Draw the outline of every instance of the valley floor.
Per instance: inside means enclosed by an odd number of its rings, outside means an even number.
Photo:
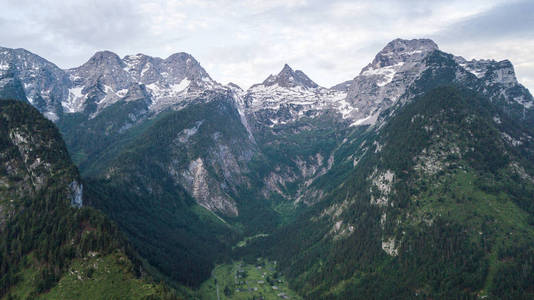
[[[259,257],[254,264],[248,264],[242,261],[237,261],[230,264],[226,264],[218,265],[213,271],[211,278],[202,284],[199,292],[201,299],[263,299],[267,300],[272,299],[301,299],[294,291],[290,290],[284,277],[276,271],[276,262],[270,261]]]

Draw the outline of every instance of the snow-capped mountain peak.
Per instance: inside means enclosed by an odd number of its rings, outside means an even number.
[[[265,86],[271,86],[276,84],[282,87],[291,88],[299,86],[305,88],[316,88],[319,86],[314,82],[303,72],[299,70],[294,71],[288,64],[285,64],[282,70],[276,75],[270,75],[262,84]]]
[[[483,91],[492,94],[494,98],[503,97],[508,103],[517,103],[526,109],[530,109],[534,107],[534,99],[527,89],[518,82],[512,63],[508,60],[499,61],[483,59],[479,60],[473,59],[469,61],[459,56],[455,56],[454,61],[460,66],[484,82]]]
[[[139,53],[135,55],[126,55],[122,60],[125,65],[123,69],[127,72],[133,77],[135,81],[144,83],[149,84],[159,79],[157,65],[162,61],[160,58],[156,58]]]
[[[45,59],[24,49],[13,49],[0,47],[0,77],[5,79],[10,78],[14,80],[3,80],[2,85],[6,84],[17,83],[15,86],[21,85],[27,100],[44,114],[48,118],[54,121],[58,120],[61,113],[61,101],[67,94],[68,79],[63,70]],[[18,92],[23,91],[17,87]]]
[[[72,82],[67,99],[62,104],[65,112],[70,113],[80,112],[86,109],[88,102],[94,102],[96,108],[92,115],[93,117],[106,107],[122,99],[127,101],[137,98],[130,95],[142,95],[145,93],[138,93],[139,85],[145,85],[147,98],[145,102],[150,104],[150,109],[157,112],[177,104],[206,90],[220,87],[191,55],[183,52],[173,54],[165,59],[154,57],[139,53],[134,55],[126,55],[122,60],[115,53],[108,51],[102,51],[96,53],[89,61],[79,67],[67,71]]]
[[[465,60],[463,57],[457,56],[453,58],[458,64],[474,75],[478,78],[482,78],[487,77],[494,83],[498,83],[506,85],[513,85],[518,83],[512,63],[508,60],[497,61],[484,59],[478,60],[473,59],[470,61]]]
[[[98,83],[112,87],[115,90],[125,89],[129,84],[129,74],[124,69],[126,65],[120,58],[118,55],[110,51],[98,51],[88,61],[79,67],[67,70],[67,72],[74,86],[85,85],[83,86],[94,85]]]
[[[322,88],[312,81],[302,71],[295,71],[286,64],[279,74],[270,76],[261,84],[253,86],[247,92],[245,102],[252,111],[271,110],[289,110],[292,117],[283,120],[271,117],[273,124],[278,124],[296,118],[300,115],[310,115],[326,110],[333,110],[338,112],[344,120],[355,126],[372,124],[377,120],[379,113],[394,103],[405,92],[407,87],[423,72],[426,67],[423,61],[428,54],[439,48],[432,40],[424,39],[409,40],[397,39],[387,44],[376,56],[372,62],[364,68],[354,80],[345,82],[328,89]]]
[[[299,70],[294,71],[289,65],[285,64],[281,71],[276,75],[270,75],[263,83],[254,85],[244,93],[242,104],[247,114],[253,114],[262,119],[261,123],[266,126],[272,127],[292,122],[301,118],[317,116],[324,111],[342,105],[342,101],[346,96],[346,92],[321,87],[314,82],[303,72]]]
[[[411,40],[399,39],[395,39],[387,44],[375,57],[371,63],[364,67],[358,76],[351,83],[347,82],[336,86],[334,88],[348,91],[347,102],[352,109],[347,115],[351,119],[355,120],[353,124],[356,125],[373,124],[376,120],[380,112],[393,104],[404,94],[406,90],[420,75],[426,68],[424,60],[429,54],[439,49],[434,41],[427,39],[415,39]]]
[[[439,50],[439,48],[435,42],[429,39],[414,39],[410,40],[400,39],[395,39],[387,44],[375,57],[373,61],[366,67],[362,71],[362,73],[370,69],[375,69],[398,65],[398,64],[413,61],[420,60],[430,52],[435,50]]]
[[[122,58],[110,51],[98,51],[84,64],[76,68],[63,70],[42,58],[23,49],[0,48],[0,82],[16,95],[27,99],[50,119],[57,120],[65,113],[83,113],[93,117],[109,106],[119,101],[129,102],[143,99],[144,112],[157,113],[170,107],[178,109],[199,98],[204,92],[211,90],[235,93],[242,112],[255,113],[267,110],[280,116],[270,118],[271,124],[280,124],[306,116],[314,116],[322,111],[331,110],[337,111],[343,119],[354,125],[373,124],[380,113],[401,99],[409,99],[414,83],[429,70],[440,70],[447,66],[450,70],[447,74],[435,73],[441,77],[451,73],[457,82],[475,82],[478,89],[492,97],[504,97],[507,102],[520,104],[527,109],[534,107],[534,100],[528,91],[518,83],[512,64],[506,60],[498,62],[491,60],[467,60],[441,52],[436,44],[430,39],[419,39],[409,40],[397,39],[388,43],[356,77],[327,89],[319,86],[300,70],[294,70],[286,63],[279,73],[270,76],[261,83],[254,85],[245,91],[232,83],[224,86],[214,81],[194,57],[184,52],[175,53],[164,59],[143,54],[127,55]]]

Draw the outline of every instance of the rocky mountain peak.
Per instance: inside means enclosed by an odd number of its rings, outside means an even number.
[[[508,60],[504,60],[493,64],[489,69],[490,73],[491,74],[487,74],[490,80],[494,82],[498,82],[507,85],[512,85],[518,83],[512,63]]]
[[[279,86],[289,88],[299,86],[306,88],[316,88],[319,86],[309,78],[306,74],[299,70],[295,71],[287,64],[285,64],[282,70],[276,75],[270,75],[263,83],[264,86],[271,86],[277,83]]]
[[[86,63],[76,68],[66,70],[70,80],[68,93],[68,97],[62,101],[62,105],[65,112],[69,113],[83,111],[89,102],[94,103],[99,102],[101,107],[102,106],[112,103],[118,99],[118,97],[107,97],[106,95],[111,95],[118,91],[127,89],[131,81],[131,76],[128,72],[127,66],[118,55],[110,51],[98,51]]]
[[[397,65],[397,64],[410,61],[414,61],[422,59],[428,53],[439,49],[436,43],[429,39],[414,39],[410,40],[396,39],[387,44],[375,57],[371,64],[366,67],[362,72],[368,69],[374,69]]]
[[[119,81],[125,81],[126,71],[124,70],[125,64],[118,55],[110,51],[98,51],[85,63],[79,67],[69,70],[72,79],[83,78],[87,81],[92,82],[96,82],[97,79],[102,80],[104,84],[111,85],[115,85]]]
[[[7,92],[7,94],[18,99],[24,99],[22,91],[29,102],[37,108],[48,118],[52,120],[57,120],[61,110],[61,101],[67,93],[64,85],[68,84],[68,78],[60,68],[43,58],[24,49],[13,49],[0,47],[0,78],[3,78],[1,85],[5,87],[2,93]]]
[[[503,84],[509,86],[518,84],[513,65],[509,60],[505,60],[499,61],[484,59],[479,60],[473,59],[469,61],[459,56],[454,57],[454,61],[478,78],[485,78],[488,83],[496,83]]]
[[[96,67],[103,66],[115,66],[117,65],[122,67],[124,64],[118,55],[113,52],[106,50],[104,51],[99,51],[94,54],[85,64],[81,66],[81,68],[86,67],[92,66]]]
[[[426,39],[414,39],[410,40],[396,39],[387,44],[375,57],[373,61],[361,70],[359,75],[351,82],[343,83],[333,87],[337,90],[347,90],[347,101],[352,104],[353,109],[350,114],[356,120],[354,124],[358,125],[367,124],[373,124],[380,112],[389,107],[399,99],[404,94],[406,90],[427,67],[423,59],[439,48],[432,40]]]
[[[173,69],[183,71],[184,75],[185,73],[189,79],[199,78],[206,77],[210,77],[207,73],[196,59],[191,55],[187,53],[182,52],[176,53],[171,55],[164,60],[165,64]]]
[[[178,52],[173,54],[172,54],[164,60],[170,62],[178,62],[182,63],[185,62],[189,64],[190,65],[194,64],[198,64],[198,62],[193,56],[188,53],[182,52]]]

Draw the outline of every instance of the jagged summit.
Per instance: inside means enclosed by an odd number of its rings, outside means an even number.
[[[116,53],[107,50],[105,51],[98,51],[85,63],[78,67],[67,70],[69,77],[73,83],[72,87],[83,86],[86,91],[91,86],[95,87],[100,84],[103,87],[107,86],[116,91],[127,88],[129,85],[129,75],[125,69],[126,65]],[[69,107],[66,111],[72,112],[72,105],[66,105]],[[106,93],[109,88],[104,90]],[[70,94],[68,98],[72,98]]]
[[[61,110],[61,100],[66,93],[66,89],[62,87],[68,84],[68,79],[63,70],[47,60],[22,48],[13,49],[0,47],[0,78],[4,79],[1,85],[6,87],[3,92],[10,91],[5,96],[11,95],[23,99],[22,92],[23,90],[27,100],[47,117],[52,120],[58,120]]]
[[[404,50],[400,48],[406,48],[404,49],[410,51],[421,49],[434,50],[438,50],[439,48],[438,46],[433,40],[425,38],[417,39],[410,39],[412,40],[398,38],[393,40],[386,45],[384,49],[390,48],[399,50],[400,52]]]
[[[124,68],[125,64],[119,56],[115,53],[111,51],[105,50],[96,52],[89,60],[80,66],[68,70],[69,72],[74,73],[81,73],[89,75],[97,71],[101,73],[108,73],[106,74],[115,73],[118,69],[122,70]]]
[[[288,64],[285,64],[282,70],[276,75],[270,75],[263,83],[264,86],[271,86],[277,84],[282,87],[286,87],[287,88],[299,86],[306,88],[316,88],[319,86],[309,78],[306,74],[299,70],[294,71]]]
[[[427,67],[423,61],[431,53],[439,49],[436,43],[429,39],[414,39],[410,40],[400,39],[395,39],[387,44],[375,57],[372,62],[367,65],[353,81],[334,86],[336,90],[345,90],[348,92],[347,101],[353,105],[352,116],[358,120],[357,124],[365,124],[358,122],[365,119],[365,122],[374,123],[379,113],[397,101],[405,92],[407,87],[410,86]]]
[[[514,68],[512,64],[509,60],[495,61],[496,60],[483,59],[479,60],[473,59],[469,61],[464,58],[460,56],[455,56],[454,59],[458,64],[473,74],[478,78],[486,76],[492,77],[495,81],[499,81],[504,84],[515,84],[517,81],[515,74]]]
[[[123,63],[121,59],[117,54],[113,52],[108,50],[103,50],[105,51],[99,51],[97,52],[84,64],[80,67],[91,65],[100,65],[104,64],[109,66],[110,65],[116,65],[114,64],[122,65]]]
[[[175,53],[164,59],[158,57],[154,57],[143,54],[129,55],[125,56],[123,60],[126,65],[126,69],[136,81],[146,84],[150,84],[163,81],[170,84],[175,84],[179,83],[184,79],[194,82],[196,81],[205,82],[214,82],[209,75],[192,55],[183,52]],[[197,82],[197,85],[202,85]]]
[[[163,73],[168,76],[162,76],[169,78],[179,77],[177,81],[181,81],[184,77],[190,80],[200,80],[211,81],[210,77],[197,60],[190,54],[183,52],[175,53],[164,59],[140,53],[133,55],[126,55],[121,59],[116,53],[106,50],[96,52],[88,61],[79,67],[70,69],[71,72],[76,72],[84,71],[93,73],[95,71],[112,73],[119,77],[125,73],[129,73],[135,80],[146,84],[156,81],[159,76]]]
[[[0,73],[5,94],[12,91],[22,99],[23,91],[29,101],[50,119],[55,121],[69,113],[86,113],[94,117],[107,107],[119,101],[129,101],[143,95],[136,86],[145,85],[147,110],[156,113],[172,106],[181,108],[207,90],[231,90],[243,98],[245,104],[253,110],[269,108],[279,110],[282,105],[299,105],[298,113],[302,113],[302,108],[313,110],[335,107],[340,111],[344,119],[359,121],[364,119],[371,125],[379,113],[397,101],[424,71],[430,68],[440,68],[440,65],[431,65],[426,58],[440,52],[437,44],[429,39],[396,39],[389,42],[356,77],[327,89],[319,86],[300,70],[295,70],[286,63],[278,74],[271,75],[262,83],[256,84],[245,91],[231,84],[224,86],[214,81],[196,59],[190,53],[178,52],[165,58],[155,57],[140,53],[120,57],[112,51],[98,51],[84,64],[76,68],[63,70],[42,58],[23,49],[0,48]],[[473,74],[487,86],[498,84],[494,92],[499,93],[501,88],[510,89],[506,98],[527,108],[534,107],[531,96],[518,82],[512,65],[509,61],[479,60],[468,61],[460,57],[452,56],[457,65],[457,80],[462,82],[469,73]]]
[[[86,63],[79,67],[67,70],[71,82],[68,88],[67,95],[62,102],[64,112],[73,113],[85,111],[95,116],[104,108],[122,99],[126,101],[146,96],[145,102],[150,104],[150,110],[158,111],[177,104],[188,98],[193,98],[204,90],[217,88],[219,84],[213,80],[194,57],[187,53],[181,52],[173,54],[164,59],[143,54],[127,55],[122,59],[116,54],[110,51],[101,51],[94,54]],[[146,91],[141,93],[136,86],[141,84],[146,87]]]
[[[193,56],[188,53],[184,52],[178,52],[168,56],[165,60],[168,61],[181,61],[189,59],[191,59],[192,60],[188,63],[198,63],[194,58]]]
[[[196,59],[191,55],[187,53],[183,52],[179,52],[171,55],[163,61],[162,66],[171,75],[185,74],[187,79],[193,81],[197,80],[206,81],[213,81],[209,75]]]
[[[395,39],[387,44],[375,57],[373,61],[368,66],[361,71],[364,72],[369,69],[374,69],[392,66],[409,61],[419,60],[428,53],[439,49],[438,45],[433,41],[429,39],[414,39],[410,40],[400,39]]]

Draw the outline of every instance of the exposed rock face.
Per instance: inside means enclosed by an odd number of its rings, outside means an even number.
[[[60,154],[69,161],[66,151],[63,147],[61,141],[51,141],[47,140],[48,137],[33,133],[33,128],[22,124],[13,123],[3,124],[9,127],[4,129],[11,147],[17,154],[9,159],[5,160],[3,167],[7,172],[7,177],[3,181],[8,182],[14,178],[22,178],[23,184],[17,184],[18,189],[16,192],[18,196],[33,195],[47,186],[55,175],[61,170],[60,163],[54,158],[51,159],[49,153],[53,153],[64,150],[65,152]],[[10,116],[2,115],[2,117],[9,122]],[[75,172],[68,176],[78,176]],[[60,147],[60,149],[55,149],[55,147]]]
[[[80,67],[67,70],[63,70],[44,59],[23,49],[0,48],[0,96],[14,98],[12,86],[20,82],[27,99],[49,119],[56,121],[65,113],[90,113],[93,117],[106,107],[126,97],[130,93],[142,85],[146,86],[147,94],[144,96],[151,110],[158,112],[166,108],[195,97],[204,90],[217,88],[221,86],[211,79],[207,73],[191,55],[184,53],[176,53],[164,59],[147,56],[142,54],[128,55],[122,59],[112,52],[108,51],[102,51],[98,52]],[[2,87],[10,87],[10,93],[2,92]],[[21,98],[21,89],[17,89],[17,98]]]
[[[228,194],[226,194],[216,180],[209,175],[205,167],[202,159],[198,158],[197,160],[191,161],[187,169],[180,174],[180,181],[183,185],[193,196],[199,204],[211,211],[218,212],[231,216],[238,216],[238,211],[235,203]]]
[[[424,58],[430,53],[439,49],[433,41],[424,39],[418,40],[404,40],[398,39],[389,43],[379,52],[371,63],[364,68],[360,73],[352,82],[348,88],[347,101],[351,106],[350,114],[355,120],[355,125],[373,124],[376,120],[380,112],[389,107],[400,98],[419,75],[427,68],[423,62]]]
[[[528,90],[518,82],[515,73],[513,66],[510,61],[506,60],[501,61],[487,60],[474,60],[468,61],[461,57],[454,57],[455,61],[461,66],[474,75],[481,81],[479,85],[478,91],[488,96],[495,102],[501,101],[503,105],[508,106],[505,110],[515,113],[515,117],[527,120],[530,124],[534,124],[534,118],[531,113],[534,109],[534,99]]]
[[[389,201],[389,197],[392,192],[392,188],[393,184],[394,174],[392,171],[388,170],[380,174],[376,169],[370,177],[372,183],[370,193],[371,191],[371,198],[370,203],[374,205],[381,206],[387,206]],[[378,193],[378,198],[373,195],[374,193]]]
[[[242,108],[242,110],[252,124],[256,123],[255,127],[274,127],[278,125],[284,125],[288,123],[292,123],[302,118],[315,117],[329,110],[339,110],[344,118],[343,111],[346,105],[344,101],[346,93],[342,91],[327,89],[319,86],[312,81],[301,71],[294,71],[286,64],[280,72],[276,75],[270,75],[263,83],[254,85],[250,89],[245,92],[238,94],[241,98],[238,102]]]
[[[204,90],[220,86],[211,79],[207,73],[191,55],[184,53],[177,53],[170,56],[166,59],[152,57],[142,54],[128,55],[121,59],[115,53],[104,51],[95,54],[88,62],[81,66],[67,71],[73,83],[70,93],[69,100],[64,103],[64,108],[71,113],[83,111],[89,109],[93,116],[106,107],[120,100],[128,101],[128,96],[135,92],[134,90],[143,87],[147,94],[141,95],[146,101],[151,111],[158,112],[183,101],[197,96]]]
[[[271,75],[262,83],[265,86],[271,86],[276,84],[282,87],[289,88],[295,87],[299,86],[305,88],[316,88],[319,86],[314,82],[305,74],[301,70],[294,71],[289,65],[285,64],[283,68],[277,76]]]
[[[28,102],[22,84],[18,78],[14,74],[10,72],[5,72],[4,74],[0,74],[0,97],[6,99],[20,100],[21,101]]]
[[[170,165],[177,182],[183,185],[205,207],[236,215],[234,195],[230,196],[238,185],[244,182],[243,172],[249,159],[244,158],[262,154],[262,150],[249,145],[267,142],[260,137],[267,132],[278,139],[272,143],[288,143],[283,138],[308,131],[324,129],[325,124],[342,128],[376,124],[382,112],[398,103],[404,103],[425,91],[424,82],[430,78],[445,78],[444,82],[462,84],[510,107],[509,111],[519,117],[534,119],[534,100],[528,91],[518,83],[510,61],[474,60],[470,61],[441,52],[433,41],[426,39],[407,40],[397,39],[387,44],[365,68],[353,79],[329,88],[320,87],[301,71],[296,71],[286,64],[278,74],[271,75],[264,81],[245,91],[233,83],[223,86],[214,81],[190,54],[176,53],[165,59],[139,54],[120,57],[109,51],[98,52],[82,66],[68,70],[61,70],[51,63],[24,50],[1,48],[0,56],[0,86],[9,86],[18,97],[27,96],[29,101],[49,118],[55,120],[66,114],[81,113],[87,120],[99,116],[115,103],[135,103],[116,126],[107,125],[117,119],[111,113],[106,118],[105,135],[122,134],[169,108],[180,110],[203,101],[211,101],[207,94],[229,96],[248,135],[246,151],[227,141],[227,137],[216,141],[210,155],[198,156],[195,149],[186,147],[204,124],[200,118],[180,129],[175,141],[176,145],[190,151],[191,156]],[[262,181],[262,195],[276,193],[308,203],[314,202],[313,198],[323,197],[323,191],[314,189],[313,182],[332,169],[334,154],[326,151],[294,155],[287,164],[273,163]],[[426,172],[435,172],[430,163],[439,169],[438,165],[428,160],[420,162]],[[297,192],[289,194],[283,191],[290,185],[297,185]],[[204,193],[206,185],[213,186],[212,196]],[[313,122],[328,120],[333,122],[317,125]],[[352,156],[353,166],[357,165],[358,159]]]
[[[415,39],[411,40],[395,39],[387,44],[375,57],[373,61],[366,67],[362,71],[362,73],[372,69],[374,70],[386,67],[397,65],[400,63],[404,63],[412,61],[420,61],[425,57],[427,53],[438,50],[438,46],[431,40],[427,39]]]
[[[512,64],[508,60],[504,60],[499,62],[492,60],[484,60],[486,59],[478,60],[474,59],[470,61],[465,60],[463,57],[454,57],[455,61],[461,66],[474,75],[478,78],[483,78],[488,76],[492,83],[500,83],[510,85],[517,84],[517,79],[516,79]]]
[[[249,172],[247,164],[257,150],[253,142],[244,131],[240,133],[232,131],[232,136],[225,132],[219,132],[214,125],[229,127],[242,126],[238,112],[234,110],[233,117],[221,123],[217,122],[209,117],[195,122],[193,127],[182,129],[177,135],[172,146],[171,159],[169,171],[174,180],[181,185],[196,199],[198,203],[211,211],[234,217],[239,214],[236,201],[234,199],[238,186],[247,185],[247,180],[245,174]],[[194,152],[200,143],[204,148],[202,153]],[[185,156],[195,158],[184,164]],[[218,111],[208,115],[216,116],[222,112]],[[230,109],[231,105],[227,102],[224,109]],[[205,104],[212,107],[216,104]],[[222,105],[217,108],[222,109]]]
[[[70,83],[64,71],[48,61],[38,56],[23,49],[0,48],[0,78],[8,73],[12,73],[14,78],[21,82],[27,99],[33,105],[37,108],[48,118],[54,121],[58,119],[62,112],[61,103],[67,96]]]
[[[108,51],[101,51],[96,53],[85,63],[81,66],[68,71],[70,78],[76,86],[77,85],[92,86],[99,83],[107,86],[117,91],[126,88],[130,82],[129,78],[130,76],[126,70],[126,64],[121,60],[119,56],[112,52]]]
[[[382,241],[382,248],[388,255],[393,256],[397,256],[398,254],[398,246],[396,245],[396,241],[394,237],[390,237],[390,238],[383,240]]]
[[[21,199],[27,199],[35,196],[44,191],[52,185],[60,193],[64,193],[66,200],[72,194],[73,203],[77,207],[81,206],[81,186],[76,168],[72,165],[66,149],[59,133],[52,123],[44,118],[40,113],[29,104],[14,100],[0,100],[0,142],[3,146],[0,150],[0,229],[7,218],[15,213],[21,205]]]

